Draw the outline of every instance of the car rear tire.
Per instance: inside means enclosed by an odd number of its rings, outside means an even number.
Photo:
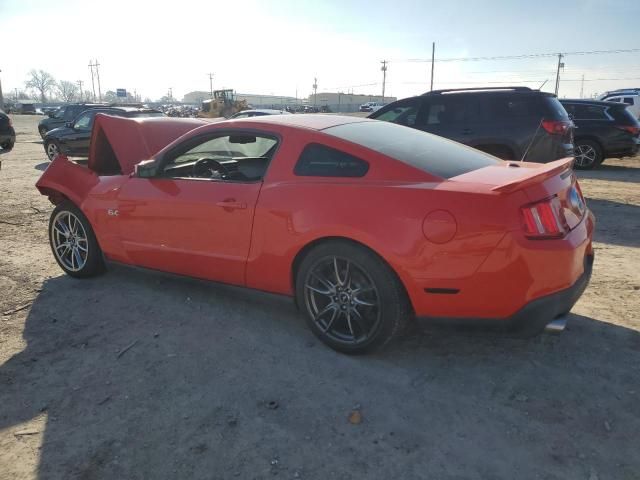
[[[296,303],[303,309],[310,329],[323,343],[340,352],[351,354],[358,354],[372,351],[383,346],[404,330],[410,314],[410,306],[404,289],[396,275],[386,263],[374,253],[364,248],[346,241],[330,241],[316,246],[306,254],[299,266],[296,277]]]
[[[3,150],[8,151],[12,150],[14,147],[14,142],[12,141],[8,141],[4,143],[0,145],[0,146]]]
[[[65,201],[56,206],[51,215],[49,225],[49,239],[54,258],[66,274],[78,278],[85,278],[95,276],[104,272],[105,266],[101,250],[89,221],[79,209],[69,201]]]
[[[604,161],[602,149],[599,144],[594,141],[585,139],[584,139],[574,141],[574,158],[575,156],[574,168],[582,170],[589,170],[595,168],[601,164]]]
[[[48,159],[51,161],[59,154],[60,150],[58,142],[54,140],[49,140],[47,141],[46,141],[44,146]]]

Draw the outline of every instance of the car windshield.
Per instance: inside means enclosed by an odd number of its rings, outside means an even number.
[[[381,121],[367,121],[340,125],[323,130],[323,132],[361,145],[396,159],[428,173],[444,178],[449,178],[469,172],[483,167],[500,163],[501,160],[477,150],[463,146],[455,142],[411,128]]]

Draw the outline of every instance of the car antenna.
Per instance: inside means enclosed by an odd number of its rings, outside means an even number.
[[[537,137],[538,132],[545,118],[541,118],[539,123],[532,138],[524,152],[521,159],[520,158],[520,162],[524,162],[526,156],[533,145]]]
[[[548,79],[546,79],[540,86],[538,89],[540,91],[544,85],[548,82]]]

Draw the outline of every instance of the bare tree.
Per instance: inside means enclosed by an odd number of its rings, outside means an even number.
[[[45,104],[47,93],[51,91],[56,85],[54,77],[50,74],[42,70],[31,70],[29,74],[31,78],[25,83],[26,87],[36,90],[40,95],[40,100]]]
[[[58,82],[57,86],[57,90],[60,97],[62,101],[67,103],[72,102],[75,98],[78,91],[78,86],[74,82],[62,80],[63,81]]]

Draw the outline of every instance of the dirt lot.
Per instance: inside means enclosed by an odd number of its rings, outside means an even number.
[[[611,160],[601,170],[579,175],[589,206],[597,215],[596,260],[592,284],[574,309],[567,332],[525,340],[486,333],[456,332],[439,329],[418,331],[378,354],[355,358],[338,354],[317,343],[288,299],[114,266],[101,278],[78,281],[62,275],[49,250],[46,231],[51,205],[33,186],[47,162],[35,126],[40,117],[14,117],[18,140],[15,150],[0,159],[0,479],[256,479],[261,478],[324,479],[640,479],[640,160]],[[352,425],[347,418],[354,409],[360,412],[362,423]]]

